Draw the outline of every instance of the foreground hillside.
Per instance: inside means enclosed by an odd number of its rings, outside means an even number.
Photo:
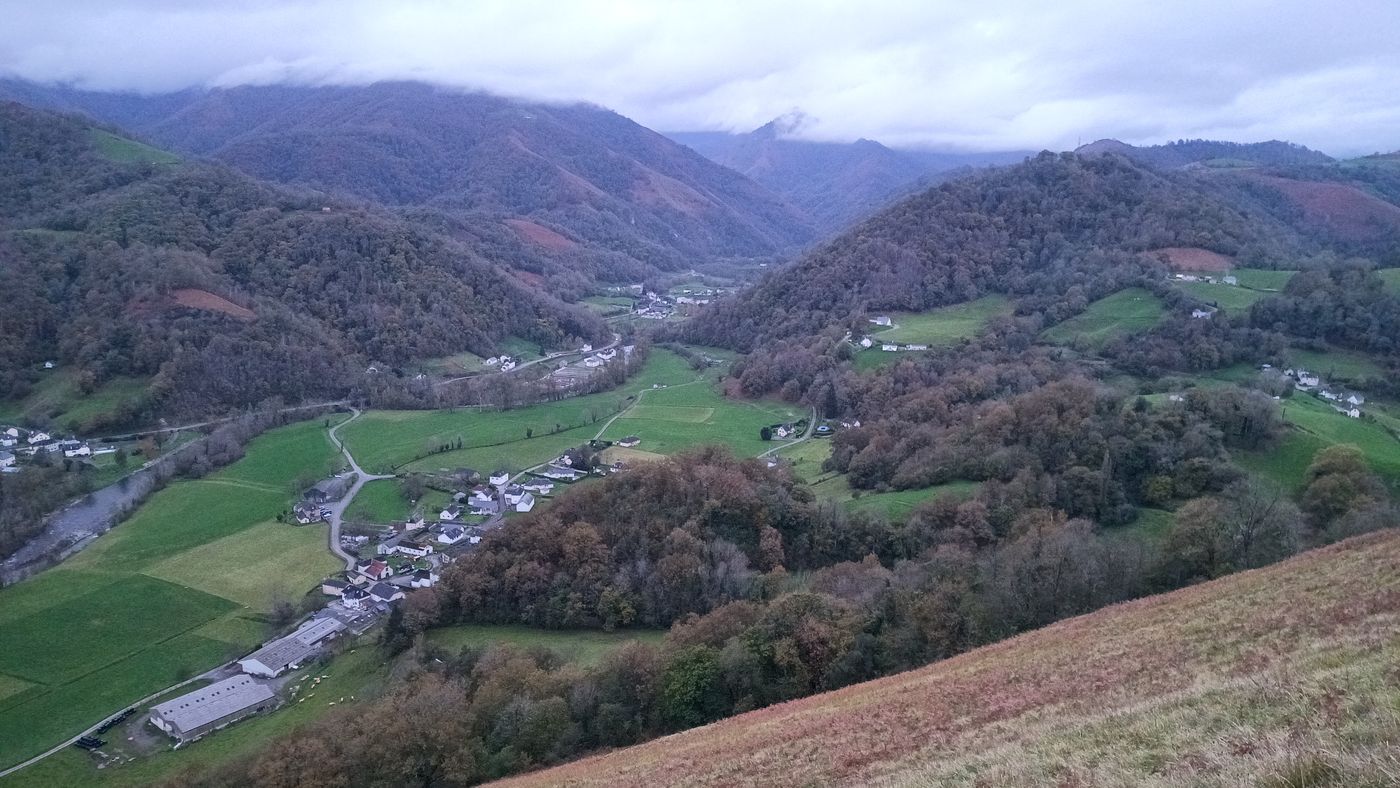
[[[82,113],[136,132],[174,150],[214,158],[259,178],[440,213],[458,232],[492,248],[498,258],[551,279],[558,288],[576,282],[578,275],[631,282],[657,272],[681,270],[717,258],[768,257],[796,248],[812,238],[811,227],[793,208],[761,186],[619,115],[594,106],[529,104],[484,94],[455,91],[414,83],[384,83],[359,87],[250,86],[149,96],[87,92],[5,81],[0,92],[28,104]]]
[[[921,669],[751,713],[698,729],[513,780],[516,785],[752,785],[756,784],[1011,785],[1241,785],[1392,785],[1400,773],[1394,754],[1400,743],[1400,688],[1394,668],[1400,653],[1400,532],[1386,531],[1319,549],[1280,564],[1082,616]]]

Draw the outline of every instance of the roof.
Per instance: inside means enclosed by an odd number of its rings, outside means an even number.
[[[351,585],[346,588],[343,596],[351,600],[364,598],[369,595],[361,588]]]
[[[346,588],[350,585],[347,581],[333,578],[329,578],[322,581],[322,586],[325,586],[337,588]]]
[[[290,665],[297,663],[316,651],[317,645],[324,638],[344,628],[344,624],[332,618],[321,618],[305,624],[294,632],[268,644],[244,658],[240,662],[255,660],[272,670],[278,671]]]
[[[368,592],[373,596],[382,600],[387,600],[398,594],[402,593],[401,589],[390,584],[381,582],[374,585]]]
[[[188,733],[195,729],[275,698],[273,691],[266,685],[245,674],[188,693],[154,707],[155,713],[182,733]]]
[[[347,485],[347,480],[343,478],[331,477],[318,482],[311,487],[308,491],[318,491],[326,495],[333,495],[342,493],[345,489]]]

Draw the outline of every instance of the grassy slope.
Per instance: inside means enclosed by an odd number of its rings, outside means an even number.
[[[280,474],[323,473],[335,464],[336,456],[320,422],[305,422],[272,431],[252,442],[242,460],[200,481],[177,482],[156,494],[127,521],[60,566],[0,592],[0,672],[38,684],[0,701],[0,764],[7,765],[56,742],[134,700],[246,650],[262,637],[261,627],[251,624],[279,592],[295,599],[336,566],[325,548],[322,527],[298,528],[271,522],[292,500],[288,485],[273,483]]]
[[[1180,289],[1205,302],[1232,313],[1243,313],[1255,302],[1270,295],[1262,291],[1224,284],[1205,282],[1184,282],[1177,285]]]
[[[1400,533],[1390,530],[1311,552],[1284,563],[1083,616],[911,672],[739,716],[710,726],[519,778],[507,784],[617,786],[770,784],[1005,785],[1223,785],[1382,785],[1395,776],[1395,748],[1400,746],[1400,688],[1392,668],[1399,659]]]
[[[127,401],[138,401],[145,396],[148,380],[133,378],[118,378],[105,383],[89,394],[83,396],[69,374],[59,369],[48,372],[25,399],[0,402],[0,422],[20,421],[25,418],[47,419],[64,430],[75,421],[80,428],[95,417],[109,414]]]
[[[1388,269],[1383,269],[1378,272],[1390,290],[1395,293],[1400,294],[1400,268],[1390,268]]]
[[[1235,269],[1228,273],[1237,277],[1239,286],[1258,290],[1281,291],[1297,272],[1292,270],[1248,269]]]
[[[136,164],[148,163],[153,164],[167,164],[179,162],[180,158],[173,154],[127,138],[118,136],[99,129],[89,129],[89,135],[100,153],[112,161]]]
[[[1112,337],[1144,331],[1156,325],[1164,313],[1164,308],[1159,300],[1144,288],[1129,288],[1091,303],[1085,311],[1044,331],[1042,336],[1045,340],[1056,343],[1070,343],[1080,338],[1092,346],[1102,345]]]
[[[1289,349],[1286,354],[1289,363],[1296,366],[1301,366],[1322,376],[1324,380],[1331,382],[1340,382],[1370,378],[1385,378],[1387,371],[1366,354],[1337,349],[1322,352],[1299,349]]]
[[[595,664],[607,654],[628,642],[637,641],[659,643],[666,633],[661,630],[636,630],[609,632],[594,630],[545,630],[519,625],[454,625],[428,631],[428,639],[432,642],[454,651],[466,647],[484,648],[496,644],[508,644],[522,648],[543,647],[553,650],[568,660],[588,664]]]
[[[1014,306],[1010,300],[1000,295],[991,295],[972,301],[917,313],[898,313],[890,315],[896,327],[872,333],[870,338],[878,343],[950,345],[962,339],[977,335],[992,318],[1011,314]],[[884,352],[877,344],[871,348],[859,350],[855,358],[856,368],[863,371],[883,366],[908,357],[907,352]]]

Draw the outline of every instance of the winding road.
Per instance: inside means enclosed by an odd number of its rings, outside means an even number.
[[[352,407],[352,416],[329,429],[329,436],[346,460],[356,480],[341,499],[329,506],[331,513],[328,532],[328,544],[331,552],[345,562],[347,570],[354,570],[356,558],[341,547],[340,535],[344,512],[364,485],[370,481],[395,478],[392,474],[386,475],[370,475],[361,468],[338,434],[340,428],[360,417],[362,411]]]

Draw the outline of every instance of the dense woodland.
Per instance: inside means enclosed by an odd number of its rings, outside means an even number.
[[[519,283],[460,242],[386,214],[261,185],[219,166],[204,164],[123,164],[103,159],[84,124],[11,104],[0,108],[0,194],[0,287],[7,305],[0,313],[0,398],[22,398],[46,359],[74,369],[86,388],[119,376],[153,377],[149,409],[178,416],[248,406],[275,395],[291,401],[342,398],[359,384],[369,363],[393,364],[468,350],[490,355],[505,336],[518,336],[549,346],[608,337],[598,318]],[[190,289],[217,297],[190,307],[175,296]]]

